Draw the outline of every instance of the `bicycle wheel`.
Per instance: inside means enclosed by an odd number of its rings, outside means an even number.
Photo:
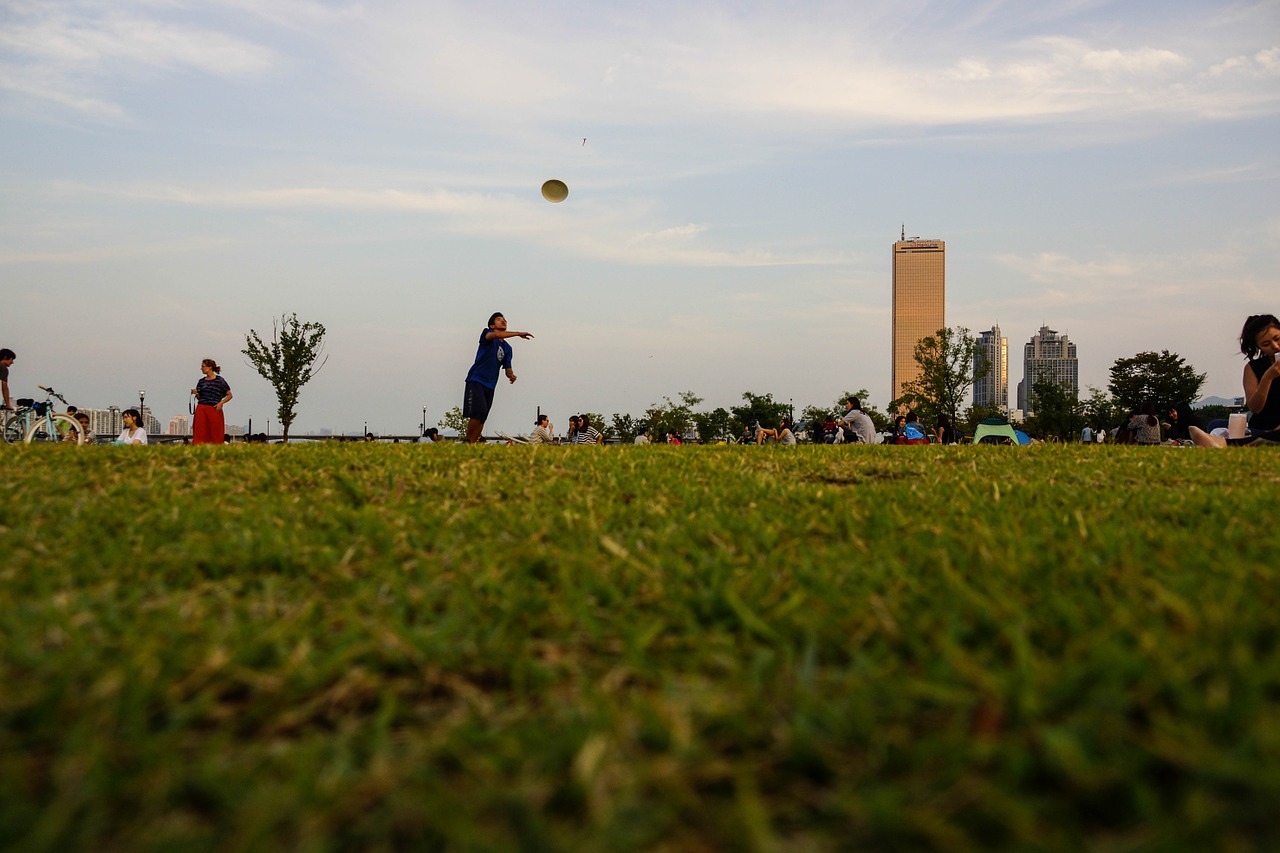
[[[76,444],[86,444],[86,437],[78,422],[67,415],[60,414],[43,418],[37,421],[28,432],[25,440],[27,444],[52,443],[62,442]]]
[[[3,441],[7,443],[16,443],[21,442],[25,439],[26,426],[25,419],[19,414],[10,414],[4,419],[3,432]]]

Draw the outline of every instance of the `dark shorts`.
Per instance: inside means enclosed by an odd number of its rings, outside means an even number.
[[[486,421],[492,405],[494,390],[477,382],[467,381],[465,385],[464,401],[462,411],[464,417],[477,420],[482,422]]]

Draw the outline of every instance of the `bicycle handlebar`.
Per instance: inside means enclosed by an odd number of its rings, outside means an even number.
[[[45,391],[49,396],[55,397],[65,404],[67,403],[66,399],[52,388],[44,385],[38,385],[37,387],[41,390]]]

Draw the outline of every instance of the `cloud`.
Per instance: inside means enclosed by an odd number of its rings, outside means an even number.
[[[1243,55],[1232,57],[1212,66],[1208,71],[1210,77],[1222,77],[1237,74],[1261,78],[1280,76],[1280,47],[1274,47],[1258,52],[1252,56]]]
[[[278,58],[271,49],[207,26],[168,22],[156,17],[156,8],[148,4],[61,4],[17,2],[8,8],[9,20],[0,31],[0,87],[50,101],[90,115],[117,117],[124,111],[99,93],[105,81],[121,76],[131,77],[161,72],[194,71],[221,78],[240,79],[258,76],[273,68]]]

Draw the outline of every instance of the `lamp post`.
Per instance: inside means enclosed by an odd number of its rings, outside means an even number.
[[[422,408],[422,421],[421,434],[424,435],[426,434],[426,411],[427,407],[424,405]]]
[[[139,414],[140,422],[139,426],[143,428],[145,433],[147,430],[147,426],[145,408],[145,390],[139,390],[140,401]]]

